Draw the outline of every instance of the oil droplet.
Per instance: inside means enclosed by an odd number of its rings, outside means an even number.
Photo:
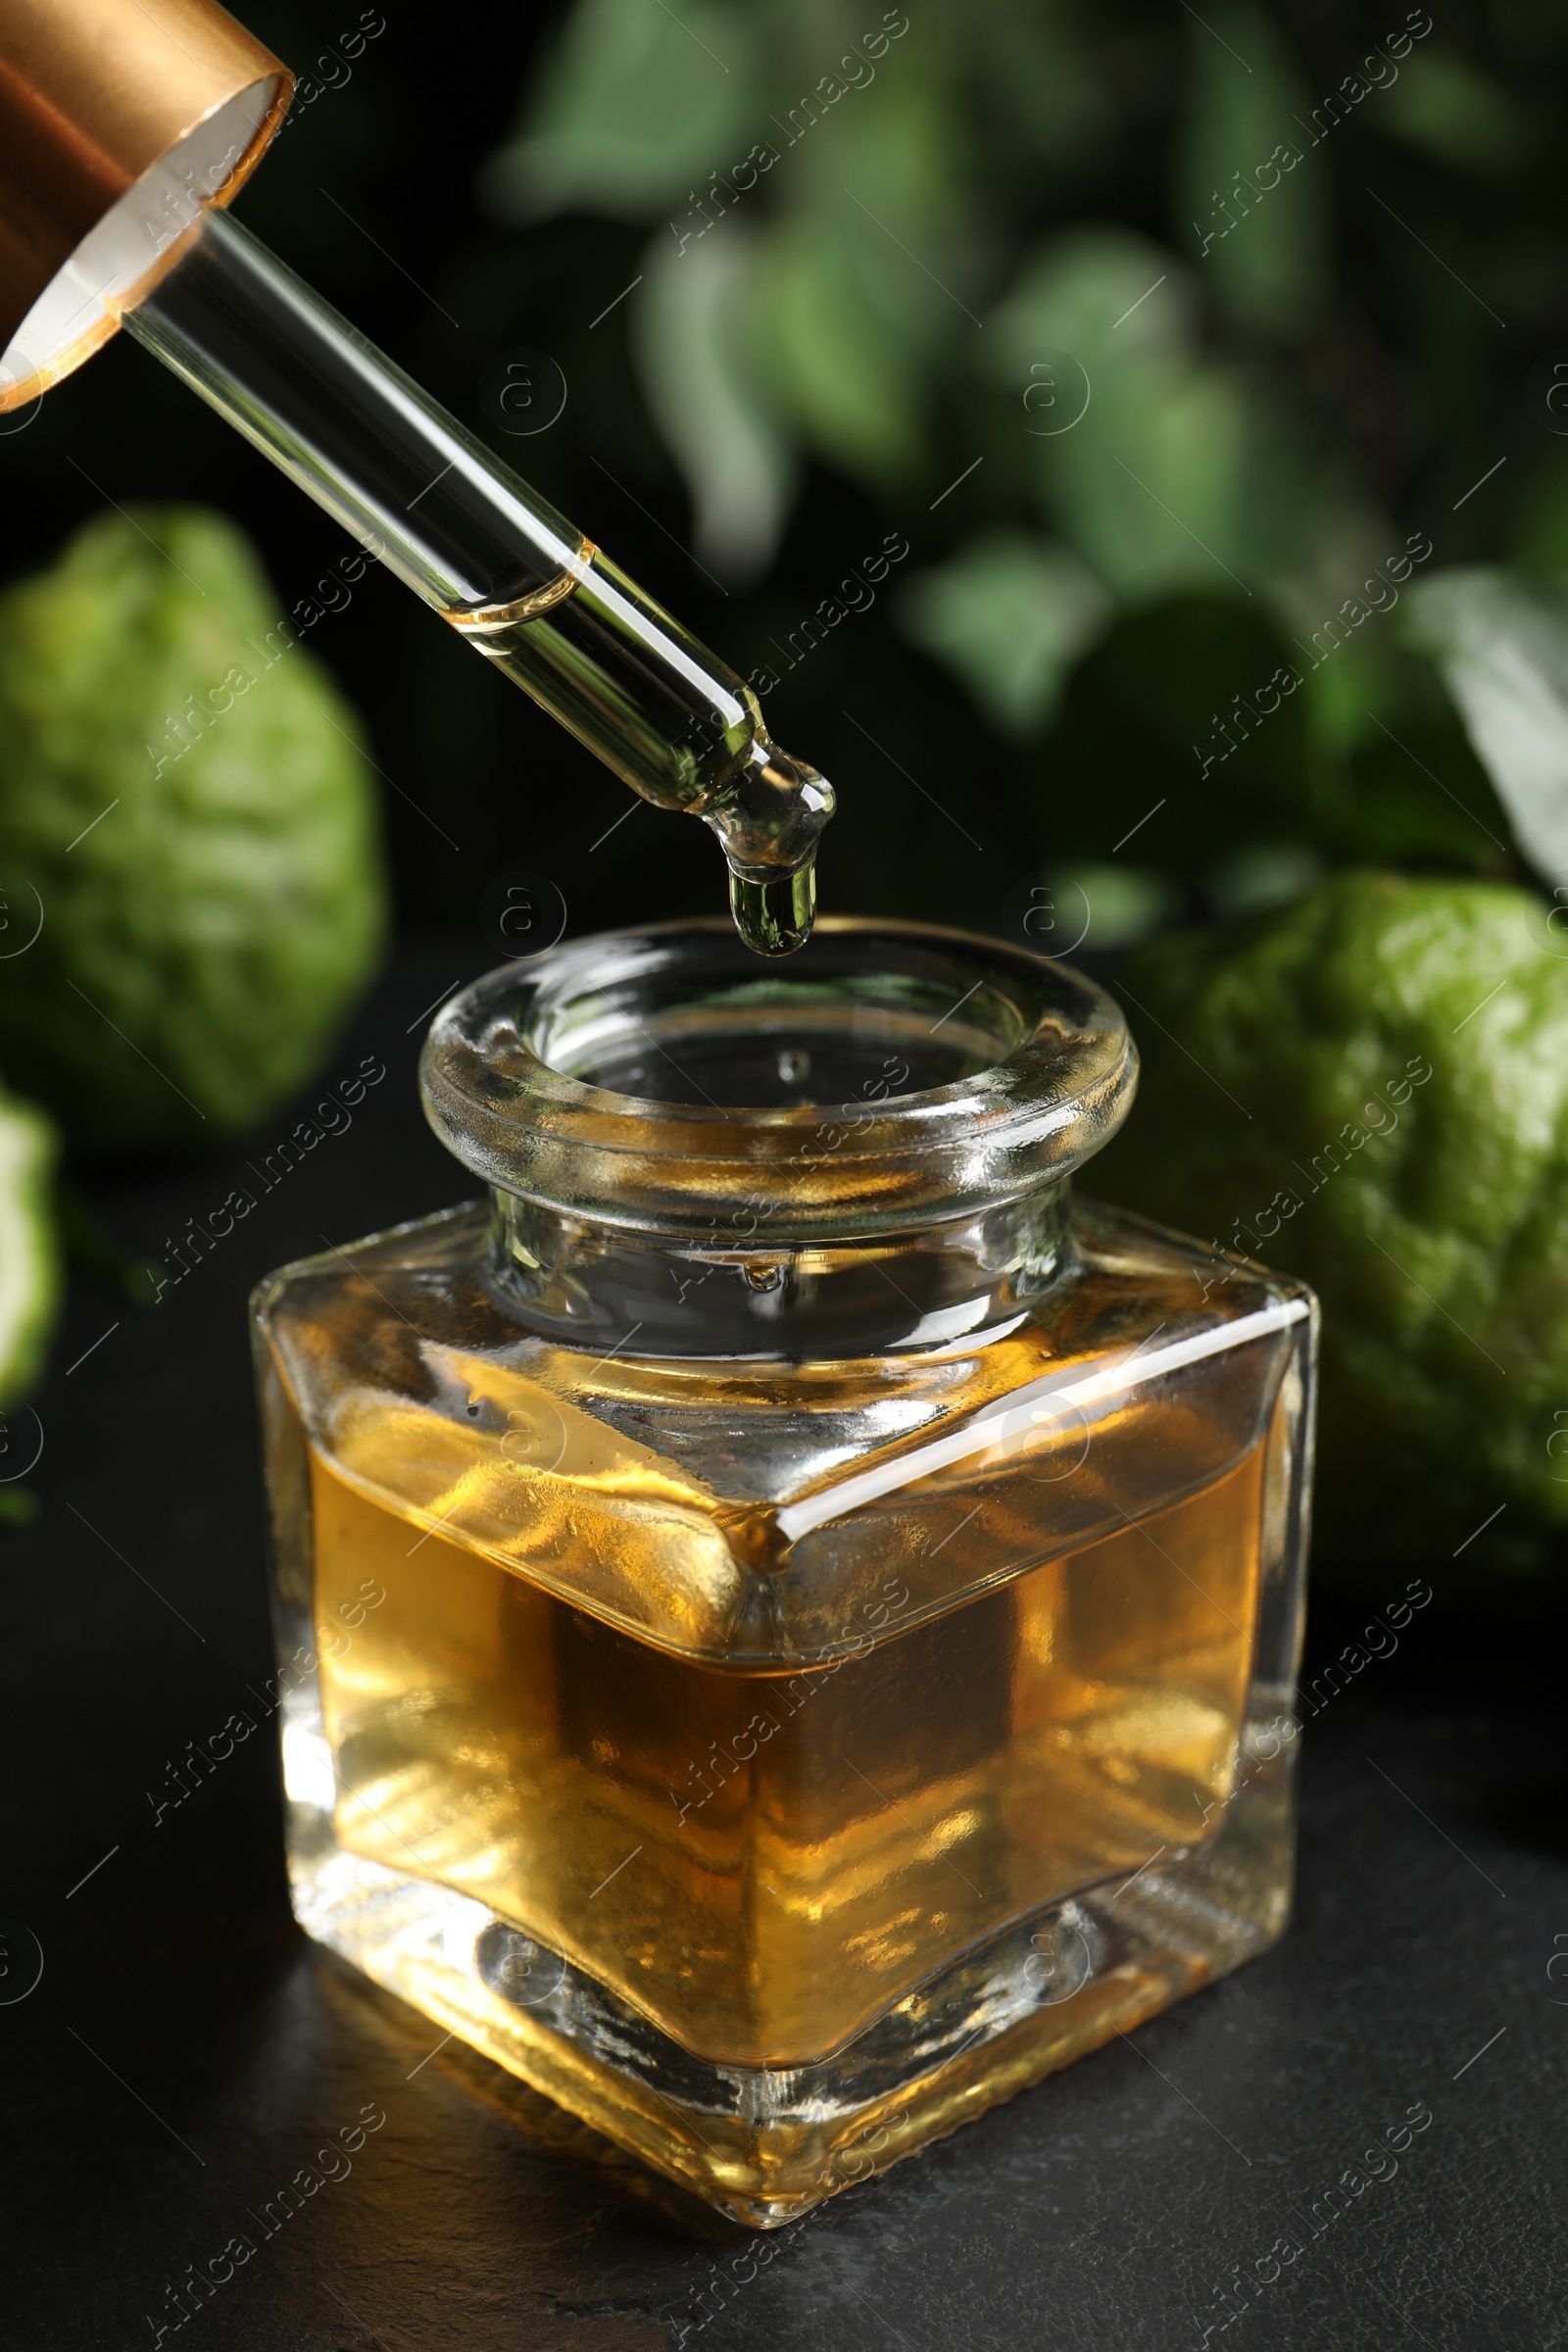
[[[791,954],[805,946],[811,933],[815,907],[814,860],[776,880],[753,881],[730,871],[730,905],[736,927],[745,945],[758,955],[777,956]]]

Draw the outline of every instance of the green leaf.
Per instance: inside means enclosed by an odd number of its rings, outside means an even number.
[[[758,304],[767,322],[769,371],[777,399],[805,443],[854,477],[879,491],[905,482],[924,459],[936,359],[958,337],[979,337],[979,319],[963,301],[977,244],[972,178],[961,167],[957,93],[937,50],[911,52],[897,59],[899,74],[873,92],[849,91],[779,163],[769,187],[781,211],[762,262]]]
[[[1319,853],[1300,844],[1269,843],[1240,849],[1223,858],[1204,878],[1205,894],[1216,917],[1230,920],[1288,904],[1304,895],[1321,879],[1325,864]]]
[[[868,271],[863,238],[855,223],[842,220],[819,224],[804,218],[775,231],[768,243],[760,292],[768,325],[774,389],[800,438],[855,478],[882,487],[906,477],[923,448],[920,388],[904,364],[903,337],[891,332],[868,299]]]
[[[1191,272],[1166,250],[1130,231],[1111,226],[1093,226],[1049,239],[1023,258],[1014,287],[990,325],[1004,349],[996,355],[1000,369],[1016,371],[1036,345],[1053,344],[1070,350],[1092,375],[1141,364],[1170,368],[1190,361],[1196,346],[1196,283]]]
[[[794,479],[793,457],[756,375],[752,356],[759,340],[751,330],[756,243],[740,220],[731,220],[714,233],[682,249],[657,239],[646,256],[632,322],[633,351],[645,398],[692,492],[696,543],[702,559],[735,581],[755,575],[771,558],[783,526]]]
[[[104,1222],[78,1182],[62,1170],[57,1170],[54,1189],[54,1210],[57,1233],[68,1264],[135,1304],[144,1306],[156,1303],[158,1277],[143,1259],[126,1251]]]
[[[1161,869],[1119,863],[1057,864],[1047,869],[1045,884],[1023,924],[1037,953],[1069,956],[1082,948],[1102,952],[1134,946],[1180,916],[1182,895]]]
[[[1327,280],[1327,172],[1314,161],[1298,123],[1310,101],[1266,16],[1255,5],[1223,5],[1223,0],[1188,24],[1191,71],[1190,97],[1178,147],[1176,204],[1184,224],[1183,243],[1200,265],[1218,302],[1239,320],[1271,328],[1297,324],[1321,302]]]
[[[1125,231],[1100,228],[1070,232],[1035,253],[994,322],[995,363],[1005,381],[1026,382],[1034,354],[1047,350],[1067,352],[1089,378],[1090,402],[1072,429],[1036,439],[1043,504],[1102,580],[1132,602],[1181,589],[1252,595],[1252,582],[1273,576],[1298,558],[1310,524],[1316,474],[1304,441],[1238,370],[1196,351],[1196,279],[1172,254]]]
[[[1488,173],[1505,171],[1530,158],[1535,145],[1529,119],[1478,67],[1474,59],[1453,50],[1422,50],[1410,54],[1372,120],[1378,129],[1396,134],[1442,161]]]
[[[748,16],[698,0],[682,0],[678,16],[647,0],[577,0],[555,50],[531,86],[517,133],[490,161],[481,176],[482,193],[501,220],[526,222],[569,208],[633,220],[677,204],[683,216],[715,172],[726,172],[745,157],[765,110],[757,71],[761,29]]]
[[[998,143],[1006,162],[1027,163],[1028,181],[1037,187],[1043,171],[1056,177],[1084,165],[1113,139],[1118,120],[1118,95],[1105,51],[1095,40],[1092,22],[1072,20],[1064,9],[1043,10],[1035,0],[988,8],[985,40],[966,45],[987,111],[1004,135]]]
[[[1405,640],[1434,659],[1460,711],[1467,735],[1506,812],[1520,849],[1544,876],[1568,876],[1568,582],[1531,580],[1494,567],[1473,566],[1439,573],[1407,590],[1404,612]]]
[[[1435,665],[1401,639],[1390,581],[1367,577],[1362,599],[1341,600],[1339,613],[1323,612],[1335,592],[1328,584],[1335,569],[1342,589],[1367,555],[1346,537],[1314,585],[1298,580],[1277,600],[1283,625],[1291,631],[1288,651],[1300,682],[1296,697],[1306,724],[1312,840],[1331,863],[1373,864],[1493,874],[1509,871],[1508,823],[1466,735],[1453,702]],[[1351,632],[1346,608],[1362,610],[1363,621]]]
[[[1111,612],[1110,598],[1088,568],[1066,547],[1010,530],[997,530],[973,539],[943,567],[915,576],[900,598],[898,617],[906,635],[952,666],[995,724],[1021,737],[1030,734],[1054,714],[1071,666],[1104,625]]]
[[[1508,550],[1514,562],[1527,571],[1551,574],[1568,574],[1568,468],[1563,465],[1561,445],[1553,439],[1516,484]],[[1562,388],[1561,377],[1546,386],[1548,397]]]
[[[1267,612],[1237,601],[1188,595],[1119,617],[1072,672],[1055,725],[1031,763],[1043,834],[1054,857],[1106,863],[1126,858],[1197,880],[1239,845],[1318,843],[1301,694],[1278,691],[1291,652]]]

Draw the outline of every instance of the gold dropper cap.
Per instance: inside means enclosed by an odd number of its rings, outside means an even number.
[[[203,207],[225,205],[246,180],[279,125],[293,91],[293,74],[214,0],[0,0],[0,411],[23,407],[88,358],[171,268],[196,231]]]

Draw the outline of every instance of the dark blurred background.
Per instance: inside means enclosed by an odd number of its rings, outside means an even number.
[[[996,926],[1092,961],[1178,919],[1279,906],[1343,866],[1560,884],[1538,824],[1532,869],[1436,664],[1411,643],[1398,551],[1426,547],[1412,576],[1506,565],[1528,631],[1568,566],[1567,11],[1514,0],[1435,10],[1175,0],[591,0],[463,14],[392,0],[242,0],[239,14],[304,76],[294,115],[237,207],[241,218],[739,670],[758,674],[770,730],[840,788],[821,860],[822,905]],[[147,1795],[268,1670],[264,1515],[245,1343],[245,1293],[265,1268],[448,1202],[466,1183],[422,1125],[413,1065],[433,1006],[498,956],[479,911],[493,878],[525,867],[564,893],[570,931],[723,906],[722,860],[707,830],[646,808],[395,582],[374,569],[309,635],[368,724],[395,878],[400,953],[318,1075],[385,1067],[353,1121],[152,1311],[144,1286],[314,1097],[180,1136],[189,1068],[243,1059],[275,1015],[237,1021],[250,932],[186,1064],[175,1015],[200,1003],[206,902],[192,885],[167,918],[186,962],[145,952],[172,832],[128,875],[109,825],[93,834],[116,919],[56,920],[11,974],[44,1024],[88,993],[93,1079],[139,1071],[180,1152],[85,1167],[58,1196],[76,1273],[45,1383],[36,1337],[0,1438],[38,1469],[3,1539],[6,1917],[38,1943],[46,1973],[25,2004],[2,1979],[9,2342],[77,2352],[140,2341],[172,2290],[368,2094],[388,2111],[375,2158],[200,2319],[219,2351],[655,2352],[688,2340],[728,2243],[429,2026],[359,1985],[288,1919],[275,1754],[258,1740],[167,1820]],[[766,2351],[1207,2342],[1281,2227],[1418,2097],[1438,2113],[1417,2159],[1283,2284],[1248,2339],[1289,2352],[1505,2352],[1560,2346],[1566,1898],[1558,1621],[1515,1620],[1506,1584],[1438,1602],[1375,1664],[1320,1564],[1305,1683],[1354,1657],[1306,1738],[1300,1901],[1280,1953],[874,2184],[841,2197],[703,2344]],[[264,552],[281,618],[346,552],[343,532],[124,336],[0,435],[5,577],[45,565],[81,522],[141,501],[205,502],[235,516]],[[1548,1213],[1538,1266],[1448,1248],[1489,1206],[1462,1167],[1429,1212],[1424,1187],[1490,1115],[1466,1062],[1445,1124],[1408,1122],[1414,1310],[1328,1239],[1420,1380],[1476,1296],[1544,1495],[1568,1440],[1568,1343],[1531,1348],[1568,1292]],[[1435,1583],[1482,1560],[1481,1527],[1524,1517],[1523,1470],[1418,1555]],[[1539,1018],[1494,1096],[1526,1127],[1551,1089],[1556,989]],[[1329,1034],[1305,1150],[1338,1131],[1361,1064]],[[1568,616],[1533,649],[1568,741]],[[1376,1558],[1361,1596],[1385,1608],[1407,1574]],[[1302,686],[1259,719],[1260,688],[1288,663]],[[1363,1220],[1348,1172],[1325,1196],[1348,1229]],[[1241,1173],[1214,1220],[1269,1199]],[[1441,999],[1438,1037],[1486,1052]],[[87,764],[81,823],[112,799]]]
[[[1508,829],[1442,689],[1377,614],[1266,728],[1201,776],[1224,717],[1412,534],[1431,539],[1429,570],[1481,558],[1550,570],[1568,559],[1568,454],[1548,406],[1554,343],[1568,340],[1561,171],[1568,17],[1520,4],[1424,10],[1153,3],[863,6],[698,0],[678,14],[612,0],[458,15],[257,0],[242,14],[306,77],[295,117],[240,203],[239,216],[739,669],[776,674],[762,696],[771,731],[837,781],[842,808],[821,859],[823,905],[1001,924],[1037,878],[1085,879],[1102,947],[1174,913],[1265,905],[1342,861],[1506,872]],[[723,875],[707,832],[635,808],[619,785],[384,575],[312,635],[368,721],[382,770],[402,931],[480,942],[476,907],[493,874],[527,866],[560,885],[576,932],[649,913],[717,910]],[[8,572],[40,564],[102,500],[161,499],[212,501],[256,536],[285,610],[343,549],[344,534],[124,337],[0,442]],[[909,545],[873,596],[843,583],[889,534]],[[791,671],[790,635],[830,597],[845,613]],[[552,360],[568,394],[554,424],[515,433],[545,411]],[[533,381],[534,416],[495,389]],[[743,186],[757,145],[778,157]]]

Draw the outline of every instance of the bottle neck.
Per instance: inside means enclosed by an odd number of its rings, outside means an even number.
[[[583,1219],[492,1187],[493,1279],[510,1306],[539,1335],[573,1348],[661,1357],[827,1359],[917,1351],[999,1332],[1032,1307],[1064,1273],[1068,1258],[1068,1182],[1064,1178],[969,1217],[857,1241],[769,1249],[759,1232],[738,1249],[725,1234],[707,1247],[688,1236],[636,1231]]]

